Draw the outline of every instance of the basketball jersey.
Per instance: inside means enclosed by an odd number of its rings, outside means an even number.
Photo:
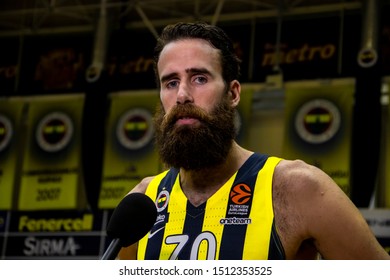
[[[285,259],[284,251],[275,228],[272,200],[272,179],[275,167],[281,158],[271,157],[255,153],[241,167],[225,184],[204,203],[196,208],[187,199],[180,186],[179,170],[172,168],[158,175],[151,181],[145,193],[156,202],[158,213],[156,221],[149,233],[139,241],[137,259],[171,260],[180,259],[213,260],[264,259]]]

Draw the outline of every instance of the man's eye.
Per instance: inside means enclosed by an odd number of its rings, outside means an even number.
[[[202,76],[198,76],[194,78],[194,82],[198,84],[205,84],[207,81],[208,80],[204,77]]]
[[[166,86],[168,88],[174,88],[178,86],[178,81],[171,81],[167,83]]]

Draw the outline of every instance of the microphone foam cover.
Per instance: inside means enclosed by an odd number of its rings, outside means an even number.
[[[146,195],[142,193],[130,193],[123,198],[114,210],[107,227],[107,236],[114,239],[119,239],[121,247],[126,247],[136,242],[148,233],[156,221],[157,215],[157,209],[154,202]]]

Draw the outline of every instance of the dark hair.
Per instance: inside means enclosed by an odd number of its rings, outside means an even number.
[[[222,76],[227,84],[232,80],[239,79],[240,73],[240,60],[235,53],[232,41],[222,29],[216,26],[201,22],[189,23],[179,22],[179,23],[168,25],[163,29],[161,34],[157,41],[154,51],[154,69],[156,78],[157,86],[160,87],[158,75],[157,64],[159,60],[160,54],[164,47],[170,42],[182,39],[189,39],[193,38],[206,40],[213,46],[220,51],[222,71]]]

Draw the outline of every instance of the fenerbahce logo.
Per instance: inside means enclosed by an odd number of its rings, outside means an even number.
[[[40,121],[36,129],[36,140],[40,148],[46,152],[58,152],[66,148],[70,143],[72,139],[74,132],[74,128],[72,119],[66,114],[62,112],[52,112],[43,117]]]
[[[162,190],[158,195],[156,200],[155,203],[157,210],[158,214],[155,222],[149,234],[148,238],[150,239],[159,232],[164,229],[165,225],[163,224],[167,217],[167,213],[160,213],[162,212],[167,208],[169,200],[170,195],[168,191],[164,190]]]
[[[224,225],[246,225],[251,223],[251,219],[248,218],[249,214],[249,203],[252,197],[252,193],[250,187],[243,183],[235,185],[231,190],[230,195],[230,202],[228,206],[229,207],[227,215],[228,217],[221,219],[220,223]]]
[[[131,150],[137,150],[142,148],[148,145],[153,138],[154,132],[154,127],[151,113],[147,110],[140,108],[135,108],[129,110],[123,114],[117,124],[116,131],[117,138],[120,144],[125,148]]]
[[[339,110],[333,102],[323,99],[315,99],[306,103],[299,109],[295,119],[295,128],[297,133],[300,137],[302,139],[308,143],[313,144],[322,144],[332,139],[340,129],[341,125],[341,115]]]
[[[0,114],[0,152],[1,152],[7,148],[10,144],[12,138],[13,132],[13,126],[10,120],[5,116]]]

